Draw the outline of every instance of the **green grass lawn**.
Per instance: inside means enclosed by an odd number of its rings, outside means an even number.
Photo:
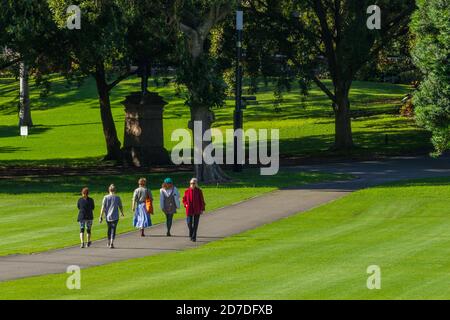
[[[81,88],[67,88],[63,78],[54,79],[52,94],[46,98],[39,98],[39,91],[33,86],[31,92],[32,114],[35,127],[31,129],[31,135],[25,139],[18,137],[17,100],[18,82],[13,79],[0,79],[0,165],[57,165],[94,164],[105,154],[105,145],[101,124],[98,100],[94,82],[88,79]],[[260,91],[257,95],[259,104],[249,106],[245,113],[245,128],[264,129],[280,128],[280,148],[283,156],[328,156],[334,137],[334,119],[330,102],[323,93],[316,88],[312,88],[309,97],[303,101],[298,89],[293,89],[291,93],[285,95],[284,101],[278,113],[273,104],[273,86],[266,87],[261,83]],[[403,118],[398,115],[399,104],[403,95],[409,91],[409,86],[363,82],[355,82],[351,94],[352,109],[354,113],[353,128],[355,142],[359,147],[354,151],[355,155],[388,155],[401,154],[429,149],[429,135],[415,125],[414,120]],[[169,140],[173,129],[186,128],[189,118],[189,111],[181,98],[176,97],[174,85],[151,89],[160,93],[168,103],[164,115],[165,146],[170,151],[176,143]],[[121,103],[126,95],[140,88],[136,79],[130,79],[120,84],[112,93],[111,101],[119,137],[122,141],[124,129],[124,111]],[[221,129],[232,128],[233,101],[227,101],[226,107],[215,110],[217,121],[214,125]],[[384,143],[387,134],[389,143]]]
[[[105,225],[99,226],[97,222],[102,199],[109,185],[113,182],[118,189],[118,194],[122,197],[126,217],[121,220],[117,231],[121,233],[133,230],[132,223],[131,200],[133,191],[137,186],[138,175],[122,175],[120,176],[108,176],[64,177],[0,179],[0,255],[38,252],[77,244],[79,242],[76,205],[81,188],[86,185],[91,189],[91,195],[96,203],[93,237],[94,240],[106,237]],[[344,176],[316,173],[298,173],[282,172],[274,177],[261,177],[258,170],[250,170],[241,175],[233,183],[203,187],[208,211],[210,211],[275,190],[281,187],[341,178],[347,178]],[[152,223],[162,223],[165,218],[159,208],[159,189],[165,176],[161,174],[147,175],[155,200],[156,211]],[[189,173],[170,174],[183,194],[188,181],[191,177]],[[176,218],[182,218],[186,215],[181,209]]]
[[[65,288],[67,274],[44,276],[0,283],[0,299],[104,299],[106,291],[109,299],[386,299],[450,299],[450,271],[450,212],[447,196],[450,192],[450,177],[389,185],[360,191],[322,207],[219,241],[195,249],[138,259],[82,270],[82,290],[70,291]],[[368,275],[366,271],[369,265],[378,265],[381,269],[381,290],[368,290],[366,286]]]

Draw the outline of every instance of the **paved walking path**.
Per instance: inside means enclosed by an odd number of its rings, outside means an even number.
[[[186,235],[187,229],[184,220],[174,221],[173,230],[174,237],[168,239],[165,235],[165,225],[158,225],[147,231],[148,237],[144,238],[139,237],[137,232],[120,235],[116,240],[116,249],[112,250],[108,249],[104,240],[94,242],[92,248],[82,249],[75,247],[29,255],[20,255],[0,257],[0,281],[9,280],[45,274],[62,273],[66,272],[68,266],[75,265],[85,268],[129,259],[182,250],[199,246],[206,243],[246,231],[257,227],[324,204],[344,196],[356,190],[392,181],[407,179],[446,176],[450,176],[450,158],[432,159],[425,157],[405,157],[392,159],[385,161],[372,161],[336,164],[313,165],[294,167],[289,170],[298,171],[315,171],[352,174],[359,178],[349,181],[342,181],[314,184],[288,190],[281,190],[215,211],[202,217],[200,225],[198,243],[191,243]]]

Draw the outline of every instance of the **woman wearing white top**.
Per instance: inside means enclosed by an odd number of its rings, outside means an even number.
[[[171,229],[173,221],[173,216],[177,211],[180,207],[180,195],[176,187],[175,187],[171,178],[166,178],[160,190],[160,207],[166,216],[167,236],[170,237],[171,235]]]

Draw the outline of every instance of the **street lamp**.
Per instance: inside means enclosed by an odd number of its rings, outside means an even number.
[[[234,172],[242,172],[242,166],[241,159],[238,159],[238,147],[242,147],[242,137],[243,139],[242,130],[243,125],[242,98],[242,57],[243,23],[243,12],[239,3],[236,13],[237,49],[236,72],[236,94],[235,92],[236,104],[234,114],[234,133],[235,131],[234,140]]]

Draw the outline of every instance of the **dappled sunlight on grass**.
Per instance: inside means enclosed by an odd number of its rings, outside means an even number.
[[[94,164],[106,153],[95,84],[92,79],[87,79],[81,87],[67,87],[64,79],[60,77],[52,81],[52,92],[47,98],[40,98],[38,90],[32,85],[31,95],[33,120],[37,127],[31,130],[31,135],[26,139],[18,138],[17,121],[17,82],[13,79],[0,79],[0,164],[6,165],[17,164],[55,163]],[[280,129],[280,149],[283,156],[332,156],[329,150],[333,143],[334,135],[334,116],[329,99],[314,86],[307,97],[303,97],[295,85],[289,93],[284,93],[284,102],[276,110],[273,104],[273,85],[260,83],[260,91],[257,95],[258,103],[250,106],[244,111],[244,129]],[[400,117],[398,112],[402,96],[409,90],[408,86],[365,82],[355,82],[350,95],[352,107],[353,128],[355,141],[358,147],[353,153],[378,154],[396,155],[404,151],[407,144],[409,151],[418,150],[422,153],[430,148],[429,135],[415,125],[414,121]],[[166,149],[170,150],[178,143],[170,141],[173,129],[187,128],[190,115],[189,110],[182,99],[175,96],[175,88],[173,83],[166,87],[150,88],[160,93],[168,104],[164,113],[164,135]],[[124,114],[122,102],[128,93],[140,90],[137,78],[131,78],[123,82],[112,91],[111,102],[119,139],[123,141],[124,127]],[[224,130],[233,128],[233,100],[226,100],[226,107],[214,109],[216,117],[214,127]],[[384,137],[388,134],[392,143],[386,146]],[[324,81],[330,87],[330,81]]]

